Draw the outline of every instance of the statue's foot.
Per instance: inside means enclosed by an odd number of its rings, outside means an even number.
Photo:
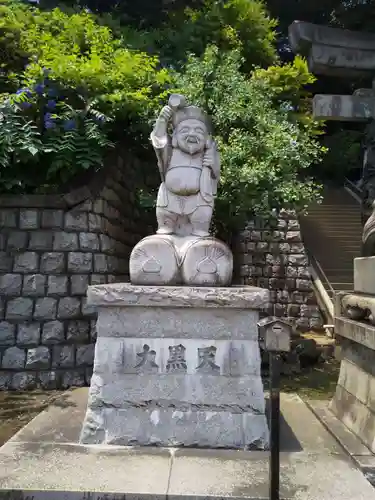
[[[157,230],[157,234],[166,235],[173,234],[173,230],[169,228],[165,227],[161,227]]]

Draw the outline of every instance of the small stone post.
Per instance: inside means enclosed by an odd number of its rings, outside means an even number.
[[[269,496],[270,500],[279,500],[280,496],[280,352],[289,352],[292,327],[289,323],[284,320],[274,317],[268,317],[258,322],[259,334],[264,342],[265,350],[270,354],[270,411],[269,415],[270,445],[269,480]]]

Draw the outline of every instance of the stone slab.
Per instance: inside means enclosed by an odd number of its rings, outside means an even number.
[[[140,500],[144,499],[167,500],[216,500],[229,499],[268,500],[268,454],[264,452],[242,452],[238,451],[179,449],[162,450],[93,445],[89,446],[76,445],[85,412],[87,388],[69,392],[62,399],[40,414],[0,449],[0,500]],[[355,467],[335,440],[298,396],[282,394],[281,401],[282,420],[281,425],[281,499],[288,500],[375,500],[375,491],[359,470]]]
[[[135,408],[119,409],[107,408],[103,410],[93,409],[88,410],[81,438],[81,442],[85,444],[98,444],[132,446],[147,446],[213,448],[264,449],[268,442],[268,433],[265,415],[250,412],[238,413],[232,413],[228,411],[210,411],[204,408],[200,411],[183,411],[175,409],[156,407],[152,409]]]
[[[265,458],[255,452],[251,458],[239,455],[235,456],[222,454],[213,456],[210,452],[206,451],[199,453],[195,450],[179,450],[174,457],[168,493],[168,499],[178,500],[182,496],[190,498],[199,498],[204,497],[208,494],[208,498],[261,498],[268,499],[268,469],[265,465]],[[375,491],[351,462],[336,455],[313,454],[302,452],[291,455],[282,453],[281,460],[281,498],[297,500],[371,500],[375,498]],[[196,477],[200,477],[199,481],[191,481]]]
[[[356,292],[375,295],[375,257],[361,257],[354,259],[354,291]]]
[[[197,376],[201,373],[208,375],[238,377],[252,375],[260,375],[260,353],[258,340],[213,340],[168,338],[128,338],[124,339],[104,337],[97,338],[94,373],[101,373],[126,374],[133,375],[146,372],[154,375],[167,374],[171,377],[178,373]],[[213,366],[208,366],[202,372],[200,366],[199,349],[210,348],[214,353]],[[153,365],[147,368],[139,363],[145,351],[145,345],[147,352],[153,352]],[[171,351],[180,351],[184,366],[179,368],[173,364]],[[216,379],[209,379],[215,384]],[[183,382],[180,376],[179,383]],[[218,380],[219,386],[222,381]]]
[[[114,493],[166,495],[168,486],[171,464],[171,456],[168,451],[156,449],[138,450],[115,447],[89,448],[71,444],[10,442],[0,449],[0,490],[18,489],[35,490],[46,490]]]
[[[335,316],[335,331],[337,335],[353,341],[366,347],[372,350],[375,350],[375,326],[370,325],[365,323],[360,323],[341,316],[339,317]]]
[[[89,406],[101,408],[124,408],[150,405],[154,402],[159,407],[175,406],[177,410],[186,409],[199,406],[209,408],[232,406],[235,412],[237,407],[241,413],[245,407],[252,408],[258,412],[264,412],[264,402],[262,382],[260,377],[222,377],[211,375],[200,376],[196,375],[162,375],[156,376],[150,375],[94,374],[91,380]]]
[[[340,368],[340,372],[338,381],[338,385],[344,387],[346,391],[353,395],[361,402],[367,406],[369,395],[370,379],[370,375],[365,371],[360,368],[357,364],[353,363],[345,358],[343,358],[341,362]]]
[[[101,337],[123,337],[175,338],[224,339],[258,339],[257,323],[258,312],[248,309],[217,309],[203,307],[197,308],[189,308],[174,307],[168,308],[168,313],[164,307],[155,306],[155,307],[140,306],[135,308],[129,307],[125,308],[119,307],[102,308],[97,323],[97,331]],[[192,330],[191,325],[194,319],[194,327]]]
[[[331,410],[337,417],[340,420],[375,454],[375,413],[368,407],[360,401],[352,394],[348,392],[345,388],[340,385],[338,385],[334,396],[329,406]]]
[[[314,400],[310,400],[307,404],[320,421],[338,441],[345,450],[353,459],[361,457],[365,457],[365,458],[368,467],[371,462],[375,467],[375,456],[364,443],[339,420],[329,408],[329,403],[326,401]]]
[[[205,287],[195,287],[173,286],[164,287],[152,286],[136,286],[126,283],[117,283],[119,284],[101,285],[90,286],[87,293],[88,303],[93,306],[99,306],[103,307],[114,306],[130,307],[141,306],[167,307],[222,308],[259,309],[268,305],[270,294],[268,290],[256,287],[217,287],[213,288]]]
[[[341,77],[371,77],[375,66],[375,38],[373,34],[356,31],[352,31],[328,27],[305,22],[295,21],[289,27],[289,41],[293,51],[296,53],[300,53],[309,58],[309,70],[316,74],[323,74]]]
[[[81,441],[86,444],[102,444],[178,446],[188,446],[222,448],[243,448],[254,447],[264,449],[268,443],[268,433],[261,375],[236,377],[211,375],[183,374],[154,374],[94,373],[91,382],[88,408],[83,427]]]
[[[293,51],[306,53],[306,49],[309,49],[313,43],[324,45],[330,45],[338,47],[361,49],[375,51],[375,38],[374,34],[361,31],[356,31],[346,30],[310,23],[298,21],[294,21],[289,27],[289,39]]]
[[[310,71],[316,74],[327,74],[339,76],[364,75],[370,77],[375,69],[375,50],[367,50],[350,47],[338,47],[334,45],[331,46],[314,43],[311,48],[308,63]]]
[[[315,119],[320,120],[356,121],[365,121],[374,117],[375,115],[375,98],[364,97],[358,96],[318,94],[313,97],[313,114]]]

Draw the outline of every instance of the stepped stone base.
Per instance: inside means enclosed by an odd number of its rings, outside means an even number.
[[[126,284],[90,287],[88,297],[90,303],[98,307],[97,340],[95,354],[94,371],[91,382],[88,408],[81,435],[81,442],[87,444],[101,444],[179,446],[222,448],[252,448],[263,449],[269,445],[262,380],[260,374],[260,356],[257,324],[260,308],[266,306],[269,291],[252,287],[234,288],[138,287]]]

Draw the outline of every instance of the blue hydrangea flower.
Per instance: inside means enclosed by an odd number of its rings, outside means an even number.
[[[48,112],[46,114],[45,112],[44,119],[46,121],[51,121],[52,119],[52,114]]]
[[[33,105],[29,102],[25,101],[25,102],[20,103],[21,108],[26,109],[30,108]]]
[[[47,108],[50,109],[55,109],[56,107],[56,103],[57,105],[56,101],[52,100],[48,100],[47,104]]]
[[[56,125],[54,121],[50,120],[46,120],[48,121],[45,121],[45,128],[47,129],[51,129],[55,128]]]
[[[34,89],[37,93],[38,95],[42,95],[45,87],[46,86],[42,83],[38,83],[40,84],[35,85]]]
[[[31,89],[26,88],[22,88],[18,90],[17,89],[16,95],[19,95],[26,94],[27,97],[31,97],[32,95],[32,94],[30,90]]]
[[[66,131],[75,129],[76,127],[76,123],[74,119],[71,119],[64,122],[63,126]]]

